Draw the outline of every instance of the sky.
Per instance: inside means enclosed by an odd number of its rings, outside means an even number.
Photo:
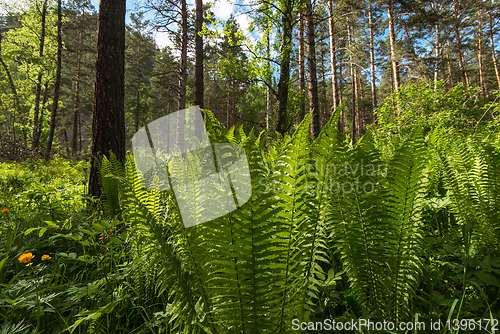
[[[217,20],[225,21],[229,18],[231,14],[234,14],[236,20],[242,29],[246,32],[250,24],[251,18],[247,14],[237,13],[237,6],[235,6],[235,0],[216,0],[212,10]],[[161,48],[167,46],[173,46],[173,45],[169,38],[168,33],[164,32],[155,32],[155,38],[157,45]],[[131,22],[130,17],[130,13],[135,11],[136,5],[142,1],[140,0],[127,0],[126,7],[127,5],[127,10],[126,23],[128,24]],[[90,0],[98,12],[99,4],[99,0]],[[188,8],[194,8],[194,0],[187,0]],[[153,19],[153,12],[145,15],[145,19]],[[248,0],[244,0],[243,3],[248,3]]]

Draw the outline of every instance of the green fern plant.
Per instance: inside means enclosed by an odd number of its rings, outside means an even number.
[[[382,155],[370,131],[354,146],[338,131],[333,117],[315,140],[309,133],[310,118],[306,117],[292,136],[284,138],[266,153],[263,135],[246,134],[240,129],[225,130],[210,112],[206,112],[205,123],[212,141],[236,143],[244,147],[248,160],[252,185],[252,197],[235,211],[203,224],[185,228],[174,193],[157,185],[146,189],[141,175],[136,172],[133,156],[129,154],[124,169],[117,161],[104,159],[102,171],[106,198],[118,192],[119,203],[110,201],[111,212],[120,213],[128,227],[136,257],[144,260],[135,270],[134,283],[137,290],[149,295],[163,296],[167,300],[168,328],[180,333],[290,333],[293,319],[308,320],[321,297],[318,293],[330,261],[331,248],[339,254],[352,290],[350,304],[356,316],[368,316],[402,321],[410,319],[413,299],[421,277],[423,258],[423,240],[422,211],[425,196],[442,175],[453,199],[455,214],[463,216],[463,222],[480,217],[483,232],[491,237],[497,233],[496,223],[498,196],[498,143],[488,138],[488,144],[481,146],[476,138],[461,146],[449,141],[440,133],[430,133],[427,146],[421,130],[416,130],[403,141],[391,144],[390,154]],[[465,184],[461,171],[471,171]],[[201,202],[207,200],[195,192],[191,195]],[[477,187],[475,195],[470,195],[472,186]],[[201,211],[194,210],[193,215],[200,215]],[[458,157],[464,158],[461,166]]]

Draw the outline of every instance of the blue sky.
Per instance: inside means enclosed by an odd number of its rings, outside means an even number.
[[[217,20],[225,21],[229,18],[231,14],[234,14],[238,23],[245,32],[249,26],[251,19],[248,15],[239,13],[237,13],[237,8],[234,1],[224,0],[217,0],[214,5],[212,9],[215,15]],[[172,45],[168,37],[167,33],[156,33],[155,40],[159,47],[163,47],[167,45]],[[130,13],[134,11],[136,7],[136,4],[141,2],[141,0],[127,0],[127,10],[126,23],[129,24],[130,22]],[[187,0],[188,9],[194,7],[194,0]],[[91,0],[97,11],[99,7],[99,0]],[[146,15],[146,19],[152,19],[154,14],[150,13],[152,14]],[[249,3],[244,0],[244,2]]]

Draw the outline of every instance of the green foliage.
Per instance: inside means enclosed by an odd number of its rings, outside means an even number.
[[[210,111],[204,111],[206,127],[212,142],[230,142],[243,146],[248,160],[252,186],[252,197],[237,210],[205,223],[185,229],[174,192],[159,187],[157,182],[145,189],[142,174],[137,174],[133,156],[129,154],[124,165],[112,157],[103,161],[100,173],[105,200],[100,211],[86,211],[83,199],[85,165],[56,160],[50,167],[38,162],[28,165],[3,164],[0,185],[6,195],[8,212],[1,213],[0,279],[5,280],[0,297],[5,330],[19,327],[83,333],[150,332],[188,333],[293,333],[292,321],[352,320],[366,318],[398,322],[418,319],[427,323],[432,319],[483,319],[500,317],[498,294],[500,288],[499,235],[499,136],[484,130],[466,134],[452,127],[439,127],[426,134],[418,127],[387,147],[367,132],[355,146],[336,129],[337,122],[333,117],[315,140],[309,133],[310,117],[306,117],[292,136],[278,139],[266,147],[264,136],[234,128],[226,130]],[[33,266],[26,267],[16,259],[27,251],[34,253]],[[50,261],[40,261],[43,253],[51,255]],[[199,203],[207,200],[193,193]]]
[[[377,119],[376,134],[381,137],[391,137],[395,135],[406,137],[415,127],[422,127],[425,134],[437,127],[452,127],[459,130],[474,129],[480,120],[484,122],[491,119],[481,118],[489,106],[480,107],[478,99],[479,88],[470,87],[467,89],[460,85],[455,86],[446,93],[443,81],[434,82],[422,82],[405,86],[384,100],[384,104],[376,111]]]

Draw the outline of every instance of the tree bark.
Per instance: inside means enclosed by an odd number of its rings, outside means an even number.
[[[484,74],[483,61],[482,40],[483,36],[482,31],[482,9],[479,9],[478,26],[478,56],[479,74],[480,84],[483,103],[486,101],[487,97],[487,91],[485,83]]]
[[[353,145],[356,141],[356,111],[357,109],[356,104],[357,100],[356,99],[357,95],[356,88],[356,73],[354,67],[352,44],[351,27],[348,20],[348,25],[347,29],[348,33],[349,57],[350,68],[351,78],[351,90],[352,88],[351,96],[352,102],[351,125],[351,139]]]
[[[500,90],[500,73],[498,68],[496,55],[495,51],[493,33],[492,20],[492,16],[491,11],[488,12],[489,16],[489,31],[492,54],[493,62],[494,65],[497,82],[499,88]]]
[[[78,51],[77,60],[77,70],[75,87],[74,104],[73,124],[72,135],[72,154],[76,156],[77,148],[77,143],[78,129],[80,114],[80,86],[81,64],[82,53],[83,39],[83,28],[80,28],[79,35]]]
[[[1,48],[2,36],[0,32],[0,63],[2,66],[8,79],[9,85],[13,95],[14,99],[15,108],[19,114],[22,119],[23,115],[23,114],[18,94],[8,66],[7,65],[1,57]],[[15,140],[15,112],[11,114],[9,110],[9,115],[8,117],[9,121],[9,125],[12,124],[12,131],[14,142]]]
[[[98,154],[109,156],[109,151],[113,152],[119,161],[125,161],[125,132],[124,109],[124,75],[125,53],[125,22],[126,0],[101,0],[99,9],[96,72],[94,102],[93,129],[93,139],[89,188],[89,194],[93,197],[101,197],[101,191],[98,174]]]
[[[338,87],[338,81],[336,65],[337,65],[335,47],[336,47],[335,38],[334,24],[333,17],[333,5],[332,0],[328,0],[329,16],[329,23],[330,45],[331,71],[332,73],[332,87],[333,105],[333,109],[336,110],[340,104],[339,102]],[[340,123],[340,119],[339,122]]]
[[[37,150],[39,143],[41,129],[39,127],[40,95],[41,97],[42,83],[43,71],[44,70],[40,69],[37,80],[35,100],[34,113],[33,123],[32,146],[32,150]],[[43,58],[44,52],[46,21],[47,4],[47,0],[45,0],[42,6],[41,27],[39,55],[41,61]]]
[[[49,160],[52,146],[55,129],[56,118],[59,99],[60,95],[61,77],[62,50],[62,6],[61,1],[63,0],[58,0],[58,5],[57,10],[58,14],[57,31],[57,41],[58,45],[57,54],[57,65],[56,74],[55,89],[52,108],[49,132],[45,154],[45,160]]]
[[[452,88],[454,86],[453,75],[451,64],[451,61],[450,61],[448,52],[447,51],[446,55],[448,71],[449,78],[450,80],[450,84]],[[450,46],[448,41],[447,43],[448,49],[449,51]]]
[[[287,130],[289,126],[287,118],[287,108],[288,94],[290,75],[290,64],[292,48],[293,15],[293,5],[290,0],[286,0],[284,6],[282,13],[282,27],[281,48],[280,55],[281,53],[280,76],[278,86],[278,92],[277,96],[278,102],[278,114],[277,131],[283,136]]]
[[[196,0],[195,3],[195,65],[194,86],[194,104],[199,106],[200,108],[204,108],[203,104],[204,88],[203,61],[203,39],[200,34],[202,30],[203,16],[203,0]]]
[[[186,97],[187,75],[187,48],[188,38],[187,34],[188,24],[187,20],[188,18],[186,0],[181,0],[181,53],[179,73],[178,111],[186,109]],[[177,120],[176,141],[176,145],[182,153],[183,147],[184,137],[185,117],[184,113],[178,113]]]
[[[438,24],[435,24],[435,36],[436,40],[435,47],[435,57],[434,76],[434,83],[436,84],[436,83],[438,80],[439,54],[440,38],[440,34]],[[435,91],[437,88],[437,86],[435,85]]]
[[[320,113],[318,97],[317,75],[316,68],[315,38],[315,25],[313,19],[313,12],[311,0],[306,0],[306,11],[305,15],[307,42],[308,60],[309,82],[310,109],[312,110],[312,114],[311,131],[314,137],[318,136],[321,130],[320,121]]]
[[[300,111],[298,121],[298,123],[302,122],[305,116],[305,99],[304,95],[305,89],[305,67],[304,36],[304,17],[303,13],[299,13],[299,25],[298,23],[299,36],[298,38],[299,42],[299,89],[301,96],[300,107]]]
[[[388,16],[389,29],[390,41],[390,48],[391,54],[392,70],[394,87],[394,91],[397,91],[399,89],[400,83],[398,65],[395,49],[395,38],[394,17],[393,13],[394,5],[394,0],[388,0],[387,4]]]
[[[461,77],[462,82],[465,87],[467,87],[468,83],[465,74],[465,67],[463,59],[463,55],[462,51],[460,35],[458,21],[458,0],[453,0],[454,25],[455,37],[457,49],[459,66]]]
[[[343,83],[342,85],[343,79],[342,58],[341,58],[338,65],[339,65],[339,82],[338,80],[339,85],[338,86],[339,92],[338,97],[339,95],[339,105],[341,105],[343,100],[342,94],[343,92]],[[345,121],[344,110],[343,107],[340,111],[340,114],[338,127],[338,131],[344,134],[345,134]]]
[[[272,99],[271,93],[271,89],[269,85],[271,84],[271,76],[267,74],[266,80],[268,81],[268,85],[266,85],[266,113],[265,118],[266,130],[269,130],[269,121],[271,116],[272,108],[271,98]],[[266,22],[267,27],[266,32],[266,46],[267,68],[269,72],[271,67],[270,60],[271,55],[270,50],[270,33],[269,29],[270,29],[269,25],[270,25],[269,19],[267,19]],[[266,135],[266,139],[267,141],[267,137]]]
[[[324,65],[325,57],[325,50],[322,46],[321,48],[321,52],[320,56],[321,62],[321,78],[322,94],[322,98],[323,110],[321,118],[321,128],[323,128],[329,120],[331,116],[331,112],[328,110],[326,89],[325,68],[325,63]]]
[[[369,18],[369,23],[370,45],[370,57],[371,79],[371,84],[372,106],[372,111],[374,111],[377,107],[376,87],[375,82],[375,71],[374,48],[374,39],[373,22],[372,5],[371,0],[369,0],[369,6],[368,10]],[[376,122],[376,114],[375,117],[373,121]]]

